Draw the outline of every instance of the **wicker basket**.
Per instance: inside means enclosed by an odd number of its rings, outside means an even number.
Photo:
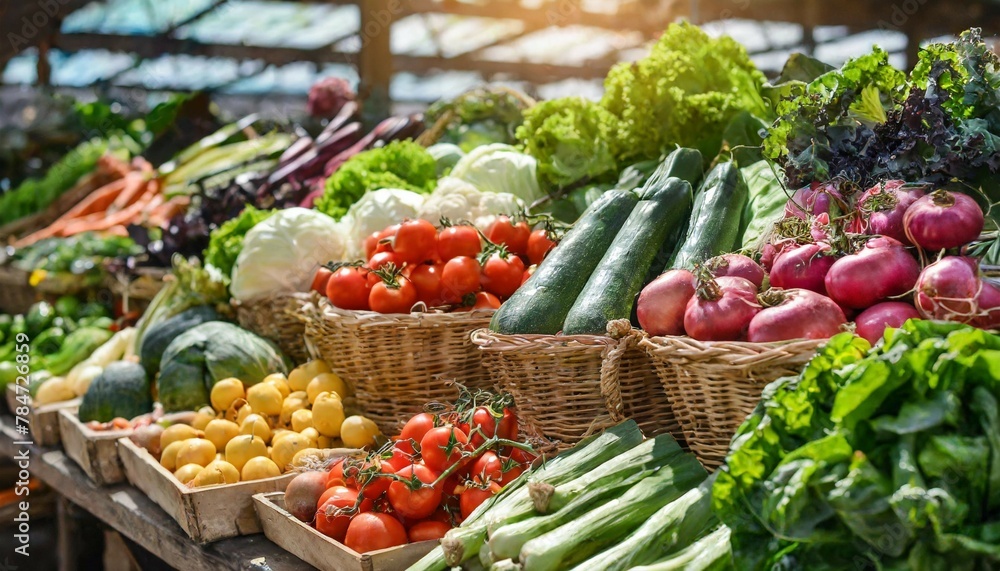
[[[300,315],[301,309],[314,299],[310,293],[281,293],[259,300],[248,302],[234,302],[237,318],[240,326],[276,343],[280,349],[296,363],[303,363],[309,359],[304,338],[305,326]]]
[[[662,385],[673,406],[688,445],[706,467],[715,468],[721,464],[728,450],[732,436],[758,403],[764,387],[780,377],[798,374],[824,340],[801,340],[777,343],[724,342],[703,342],[681,336],[644,338],[640,343],[653,362]]]
[[[682,435],[671,406],[658,381],[649,358],[638,346],[644,334],[618,324],[615,336],[577,335],[502,335],[483,329],[473,333],[473,340],[483,352],[483,364],[489,371],[494,384],[513,395],[524,430],[546,448],[561,450],[572,446],[593,433],[615,425],[627,418],[633,418],[648,436],[668,432],[678,438]]]
[[[354,390],[358,406],[386,434],[396,434],[408,418],[422,411],[425,404],[431,401],[451,402],[458,396],[456,381],[469,388],[491,389],[487,373],[482,367],[480,353],[470,341],[470,332],[488,325],[493,311],[442,313],[381,314],[368,311],[348,311],[333,307],[325,298],[304,308],[306,341]]]
[[[25,314],[32,304],[41,298],[29,284],[29,273],[13,266],[0,266],[0,292],[0,312],[11,314]]]
[[[144,312],[152,300],[164,285],[163,279],[170,271],[164,268],[144,267],[128,272],[119,272],[108,276],[105,281],[105,285],[115,297],[122,299],[122,310],[126,313],[133,311]]]

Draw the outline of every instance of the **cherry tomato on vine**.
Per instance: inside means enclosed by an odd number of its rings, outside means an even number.
[[[483,503],[501,490],[501,486],[496,482],[491,481],[487,484],[482,484],[469,486],[461,495],[460,502],[461,513],[463,518],[468,518],[471,513]]]
[[[435,416],[429,413],[419,413],[410,418],[403,427],[396,445],[409,454],[414,454],[418,452],[420,443],[426,433],[435,427]]]
[[[368,280],[369,273],[365,268],[346,266],[340,268],[331,274],[327,282],[325,293],[332,304],[336,307],[348,310],[369,310],[369,297],[371,285]]]
[[[503,409],[503,415],[498,424],[497,435],[503,439],[515,441],[518,439],[518,427],[516,414],[514,409],[508,407]]]
[[[386,228],[379,233],[378,238],[380,240],[385,240],[394,237],[400,228],[402,224],[395,224]]]
[[[345,534],[344,545],[359,553],[364,553],[403,545],[409,542],[406,530],[402,523],[391,515],[384,513],[373,512],[359,514],[351,520]]]
[[[530,277],[537,269],[537,265],[533,264],[526,268],[522,275],[521,281],[521,285],[527,282]]]
[[[401,261],[413,264],[420,263],[432,258],[436,252],[437,244],[437,230],[429,221],[419,219],[403,221],[394,237],[392,244],[393,250]]]
[[[484,406],[480,406],[475,409],[471,417],[470,430],[470,438],[473,448],[477,448],[485,443],[486,439],[492,438],[497,435],[498,427],[498,420],[488,408]]]
[[[442,497],[441,490],[437,487],[431,486],[438,477],[438,473],[421,464],[415,464],[401,469],[395,474],[400,478],[391,483],[388,492],[388,498],[393,508],[404,517],[412,519],[422,519],[428,517],[437,509]]]
[[[442,295],[445,301],[451,303],[458,303],[467,295],[480,289],[480,264],[473,258],[465,256],[460,256],[447,261],[444,265],[441,278]]]
[[[455,257],[461,256],[476,257],[481,251],[481,239],[477,230],[471,226],[460,225],[443,228],[437,238],[437,247],[441,260],[449,260]]]
[[[311,286],[311,290],[325,295],[327,283],[333,272],[325,266],[321,266],[315,272]]]
[[[430,540],[437,540],[442,539],[447,532],[452,528],[451,524],[447,522],[432,520],[423,520],[412,525],[408,531],[408,538],[411,543]]]
[[[498,297],[491,293],[483,291],[475,293],[475,300],[472,306],[463,306],[457,307],[454,311],[458,312],[475,310],[480,309],[497,309],[501,306],[501,301]]]
[[[352,518],[355,514],[370,512],[373,506],[371,500],[364,500],[358,503],[358,492],[343,486],[335,486],[326,490],[322,496],[316,514],[316,530],[338,541],[343,541]]]
[[[499,481],[502,476],[502,465],[501,460],[495,452],[491,451],[485,451],[473,464],[469,475],[482,481]]]
[[[384,251],[378,252],[378,251],[370,258],[369,258],[367,266],[372,270],[380,269],[390,263],[396,266],[397,268],[402,266],[402,262],[394,252],[388,251]]]
[[[463,460],[465,453],[469,451],[467,434],[455,426],[443,426],[430,429],[422,438],[420,444],[421,456],[426,466],[431,469],[442,472]]]
[[[365,258],[368,259],[376,252],[376,249],[379,244],[379,237],[381,233],[377,231],[372,233],[364,239],[363,244],[365,252]]]
[[[520,285],[525,270],[523,262],[518,256],[511,254],[504,257],[499,253],[492,253],[482,267],[481,282],[483,289],[501,298],[506,298],[513,294]]]
[[[409,313],[411,308],[417,301],[417,289],[405,276],[399,275],[388,283],[384,280],[372,286],[369,296],[369,305],[372,311],[388,314],[393,313]]]
[[[539,229],[532,232],[529,237],[527,245],[527,256],[531,264],[540,264],[549,251],[555,248],[556,243],[549,238],[546,229]]]
[[[504,244],[510,252],[519,255],[527,255],[528,243],[531,231],[526,222],[522,221],[515,223],[507,216],[501,215],[489,226],[485,234],[488,240],[496,244]]]

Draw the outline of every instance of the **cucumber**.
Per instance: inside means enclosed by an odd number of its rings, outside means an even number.
[[[632,191],[609,190],[593,203],[532,275],[495,313],[490,325],[491,330],[504,334],[556,334],[562,327],[564,319],[593,272],[638,202],[638,196]]]
[[[680,147],[669,154],[659,168],[650,178],[659,178],[664,181],[668,178],[673,177],[686,181],[691,185],[692,189],[697,189],[703,174],[703,167],[702,156],[699,150]],[[644,286],[660,275],[664,266],[669,262],[685,236],[687,225],[687,216],[685,216],[685,223],[677,226],[664,242],[650,266],[644,279]]]
[[[717,165],[708,175],[696,195],[693,210],[685,239],[675,255],[673,261],[663,270],[689,268],[714,256],[733,251],[736,247],[739,236],[742,213],[748,199],[748,189],[739,169],[731,161]]]
[[[686,221],[693,199],[691,185],[686,181],[676,178],[661,179],[654,174],[640,193],[642,199],[633,211],[600,262],[569,312],[563,325],[563,333],[568,334],[605,334],[608,321],[619,319],[629,319],[636,296],[644,284],[644,279],[656,255],[672,232]]]

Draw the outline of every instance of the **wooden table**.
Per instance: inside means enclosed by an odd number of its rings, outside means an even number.
[[[242,571],[305,571],[312,567],[279,547],[260,534],[224,540],[202,547],[190,540],[172,519],[140,491],[126,484],[99,487],[89,480],[82,470],[57,447],[28,446],[31,475],[43,481],[61,495],[148,551],[174,567],[188,571],[214,571],[226,569]],[[13,443],[24,439],[13,432],[13,417],[4,414],[0,419],[0,454],[11,458],[24,447]]]

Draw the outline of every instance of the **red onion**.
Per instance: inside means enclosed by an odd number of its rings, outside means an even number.
[[[825,296],[806,289],[793,289],[789,290],[772,289],[759,296],[766,307],[754,316],[749,325],[748,340],[752,342],[772,342],[793,339],[825,339],[839,333],[846,320],[843,312],[832,300]]]
[[[913,245],[906,235],[904,227],[904,218],[906,210],[915,202],[925,194],[923,186],[905,186],[904,181],[892,180],[871,188],[864,192],[858,200],[858,207],[864,217],[868,219],[865,233],[891,237],[906,245]]]
[[[979,315],[972,323],[977,327],[985,329],[1000,329],[1000,287],[988,280],[983,278],[982,285],[977,301],[979,309]]]
[[[982,287],[982,281],[979,276],[977,263],[971,258],[955,256],[947,256],[926,267],[920,274],[916,286],[915,305],[921,316],[927,319],[937,319],[967,323],[976,318],[978,311],[977,298]]]
[[[825,284],[828,295],[842,307],[860,309],[867,308],[882,300],[904,294],[914,286],[920,273],[919,263],[898,240],[886,237],[871,238],[862,250],[855,254],[846,256],[836,261],[829,270],[825,278]]]
[[[695,293],[695,278],[691,272],[685,269],[678,269],[665,272],[645,287],[638,297],[636,310],[639,323],[642,329],[650,335],[684,335],[684,315],[688,302]]]
[[[825,279],[826,275],[836,260],[829,245],[824,243],[817,243],[798,246],[785,251],[777,256],[770,272],[770,282],[773,287],[785,289],[803,288],[826,295]]]
[[[706,341],[732,341],[744,338],[751,320],[760,309],[756,299],[756,289],[751,281],[738,277],[722,277],[700,283],[695,294],[688,302],[684,317],[684,327],[688,335],[695,339]]]
[[[984,227],[984,214],[978,204],[969,195],[938,190],[917,200],[907,210],[904,217],[905,233],[912,243],[925,250],[935,251],[960,247],[978,238]]]
[[[873,345],[883,337],[884,332],[887,327],[898,328],[908,319],[921,317],[920,315],[911,303],[892,301],[875,304],[856,317],[856,334],[867,340]]]
[[[815,182],[808,187],[801,188],[796,191],[786,204],[785,209],[785,217],[796,217],[802,219],[808,219],[809,217],[825,213],[830,214],[832,208],[838,201],[842,202],[843,198],[835,185],[828,183],[824,184]]]
[[[764,269],[752,259],[746,256],[739,254],[724,254],[709,260],[706,265],[715,277],[743,277],[750,281],[759,289],[762,285],[765,274]]]

